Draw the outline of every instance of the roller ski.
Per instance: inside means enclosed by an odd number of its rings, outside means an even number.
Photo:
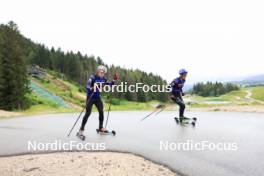
[[[104,129],[96,129],[97,134],[104,135],[111,135],[115,136],[116,134],[117,133],[113,130],[111,131]]]
[[[77,132],[76,136],[83,141],[84,141],[86,137],[81,133],[83,132],[78,131],[80,132]]]
[[[197,118],[195,117],[191,118],[183,117],[180,118],[176,117],[174,118],[177,124],[184,125],[192,125],[194,127],[196,124]]]

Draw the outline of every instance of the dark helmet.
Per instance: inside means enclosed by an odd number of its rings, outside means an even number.
[[[182,75],[189,73],[186,71],[188,70],[183,69],[180,69],[179,74]]]

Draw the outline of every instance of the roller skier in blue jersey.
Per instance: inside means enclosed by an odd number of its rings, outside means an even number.
[[[179,72],[179,74],[180,76],[173,80],[170,85],[171,85],[172,90],[171,95],[171,97],[170,97],[175,103],[179,105],[179,116],[181,122],[184,119],[188,119],[188,118],[184,116],[185,104],[183,100],[182,96],[184,96],[183,90],[182,90],[188,73],[185,69],[181,69]]]
[[[119,78],[117,74],[115,74],[114,79],[113,81],[108,82],[105,76],[105,75],[107,72],[107,68],[104,66],[100,65],[97,69],[95,74],[92,74],[89,78],[86,85],[87,94],[86,105],[86,112],[83,118],[81,126],[79,131],[77,134],[80,138],[84,138],[85,137],[83,134],[85,127],[87,121],[91,113],[93,105],[95,105],[99,113],[99,126],[98,130],[101,132],[107,132],[107,131],[104,127],[103,129],[104,116],[103,103],[101,99],[99,90],[94,86],[95,84],[100,85],[113,85]]]

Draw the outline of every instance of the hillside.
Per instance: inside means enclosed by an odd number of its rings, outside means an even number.
[[[30,77],[30,87],[32,91],[28,96],[32,104],[31,108],[25,111],[19,111],[11,112],[1,111],[1,117],[8,117],[25,115],[38,114],[58,113],[65,112],[80,112],[83,107],[85,102],[86,94],[81,86],[77,84],[64,80],[61,78],[55,76],[58,74],[52,71],[47,71],[44,78]],[[186,95],[184,99],[187,105],[187,110],[229,111],[239,111],[262,112],[264,108],[264,86],[259,86],[257,87],[250,87],[242,88],[238,91],[234,91],[217,97],[204,97],[193,95]],[[153,110],[156,105],[162,103],[157,101],[152,101],[145,103],[143,103],[114,98],[111,110]],[[109,102],[105,95],[102,97],[105,104],[105,110],[108,110]],[[166,110],[177,110],[178,108],[176,105],[170,102],[170,107]]]
[[[62,79],[55,76],[58,75],[50,70],[43,79],[31,77],[31,83],[35,84],[40,88],[50,93],[52,95],[60,98],[50,98],[46,94],[42,96],[41,94],[33,90],[31,96],[32,98],[40,101],[41,103],[33,106],[27,113],[32,113],[36,110],[42,111],[40,109],[47,111],[47,109],[51,112],[67,112],[80,111],[83,106],[85,101],[86,95],[81,86],[77,84],[72,83]],[[242,88],[237,91],[233,91],[223,95],[216,97],[204,97],[193,95],[188,95],[183,98],[188,106],[186,110],[191,110],[198,109],[202,110],[204,109],[216,111],[220,110],[231,111],[260,111],[264,106],[264,86],[260,86],[256,87],[250,87]],[[142,103],[138,102],[128,101],[124,99],[120,99],[114,98],[113,101],[112,110],[153,110],[156,105],[163,102],[153,101],[146,103]],[[168,102],[172,105],[166,110],[177,110],[178,107],[174,103]],[[105,109],[108,109],[109,102],[106,96],[104,94],[103,99],[105,103]]]
[[[258,86],[254,87],[244,87],[237,91],[233,91],[217,97],[207,97],[195,96],[197,95],[186,97],[186,102],[192,106],[190,107],[197,108],[204,108],[208,110],[219,111],[240,111],[259,112],[263,112],[264,110],[264,86]]]
[[[130,69],[121,67],[117,65],[109,65],[103,61],[103,59],[98,56],[94,57],[93,53],[88,54],[84,53],[70,51],[64,52],[60,48],[48,47],[44,44],[40,44],[33,41],[20,33],[18,26],[12,21],[7,24],[0,24],[0,60],[3,64],[5,69],[0,80],[3,80],[3,84],[8,81],[18,78],[17,72],[20,67],[24,83],[20,83],[25,86],[25,92],[27,92],[26,88],[28,83],[26,79],[25,68],[27,66],[37,65],[46,70],[50,70],[56,73],[55,77],[63,77],[63,80],[70,82],[79,87],[85,84],[89,75],[94,74],[98,65],[104,65],[108,70],[108,78],[111,80],[114,74],[118,74],[122,82],[127,82],[127,85],[131,85],[137,83],[142,83],[148,85],[156,84],[157,85],[162,85],[167,83],[161,76],[143,71],[138,69]],[[142,102],[147,102],[155,100],[166,102],[167,100],[167,96],[160,92],[145,92],[141,89],[137,92],[130,92],[114,93],[112,96],[119,99],[124,99],[129,101]],[[5,108],[10,110],[17,109],[23,109],[19,104],[25,104],[24,109],[25,109],[29,106],[26,101],[20,101],[26,97],[22,97],[26,94],[22,93],[21,98],[16,104]],[[13,87],[16,85],[14,80]],[[4,72],[8,72],[10,74],[5,74]],[[3,90],[3,95],[6,94]],[[81,89],[85,90],[82,86]],[[19,82],[19,79],[15,80]],[[5,88],[6,92],[8,88]]]
[[[30,76],[30,87],[32,91],[28,96],[31,101],[33,105],[31,108],[22,113],[28,114],[47,113],[72,112],[78,112],[84,107],[86,98],[86,94],[83,90],[83,86],[64,80],[55,76],[58,74],[52,71],[48,71],[43,78],[35,77]],[[147,103],[142,103],[138,102],[130,101],[124,99],[112,98],[112,103],[111,110],[141,110],[152,109],[154,105],[159,103],[156,101],[151,101]],[[108,109],[109,104],[109,100],[107,96],[103,94],[103,100],[105,103],[105,109]]]

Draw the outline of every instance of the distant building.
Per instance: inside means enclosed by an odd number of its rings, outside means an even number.
[[[35,64],[34,64],[30,66],[28,66],[27,70],[28,74],[34,77],[41,78],[43,78],[45,76],[45,72],[44,69],[40,68],[40,66]]]

